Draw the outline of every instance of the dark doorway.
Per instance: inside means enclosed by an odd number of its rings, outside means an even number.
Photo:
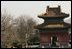
[[[57,36],[52,36],[51,39],[51,45],[52,47],[56,47],[57,45],[56,44],[57,40]]]

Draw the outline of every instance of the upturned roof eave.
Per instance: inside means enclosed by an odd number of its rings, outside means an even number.
[[[48,15],[38,15],[39,18],[62,18],[69,17],[69,14],[63,14],[61,15],[52,15],[54,16]]]

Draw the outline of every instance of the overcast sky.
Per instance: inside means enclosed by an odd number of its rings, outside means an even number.
[[[58,7],[59,4],[61,7],[61,11],[66,13],[69,14],[70,14],[69,18],[70,16],[71,18],[71,1],[1,1],[1,11],[3,12],[5,8],[6,10],[6,11],[14,17],[17,17],[21,15],[28,15],[32,17],[36,20],[39,22],[37,23],[42,23],[44,21],[36,16],[38,16],[38,15],[45,12],[46,10],[46,6],[49,5],[51,7]]]

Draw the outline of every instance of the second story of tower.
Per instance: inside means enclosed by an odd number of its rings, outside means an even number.
[[[45,18],[43,19],[48,18],[64,18],[69,16],[70,15],[62,12],[61,11],[61,7],[60,6],[56,7],[51,7],[47,6],[46,11],[44,14],[38,15],[39,18]]]

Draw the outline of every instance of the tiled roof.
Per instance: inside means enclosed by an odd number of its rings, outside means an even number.
[[[59,15],[53,14],[48,14],[44,13],[46,14],[38,15],[38,17],[68,17],[69,15],[70,14],[60,13]]]
[[[63,24],[43,24],[45,23],[41,24],[35,27],[38,28],[65,28],[70,27],[70,24],[65,23]]]
[[[49,6],[47,6],[46,13],[43,14],[38,16],[39,17],[65,17],[70,15],[62,12],[61,11],[60,6],[56,7],[52,8],[54,7],[50,8]]]

